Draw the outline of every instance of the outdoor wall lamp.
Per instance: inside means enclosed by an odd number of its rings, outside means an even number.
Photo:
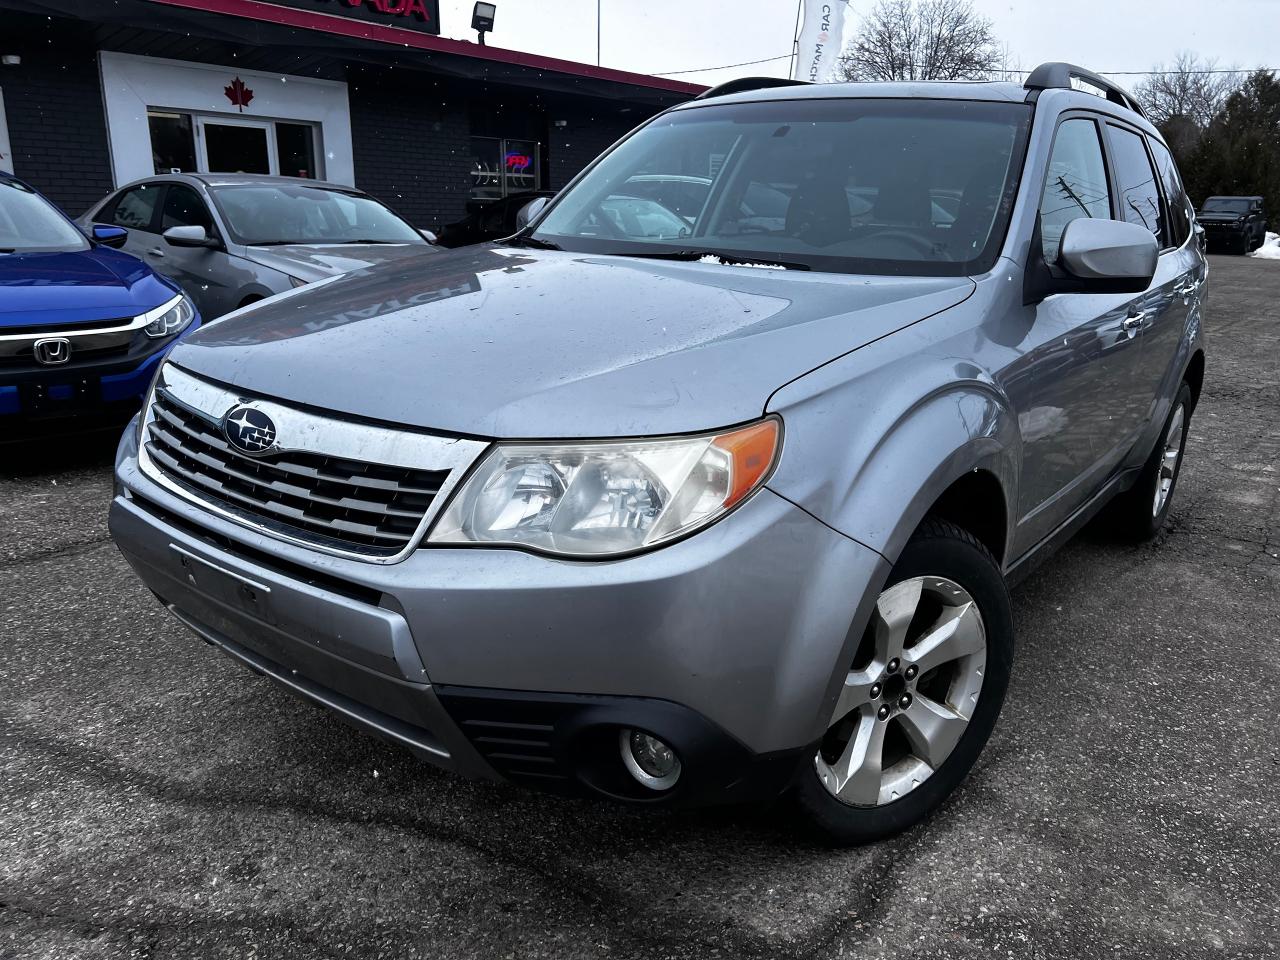
[[[472,28],[477,31],[480,45],[485,45],[485,33],[493,30],[494,20],[496,12],[496,3],[476,2],[473,8]]]
[[[17,66],[21,65],[21,56],[12,54],[0,56],[0,64],[7,66]]]

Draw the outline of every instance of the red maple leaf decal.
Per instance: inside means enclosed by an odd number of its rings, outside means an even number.
[[[238,107],[241,113],[254,97],[253,91],[237,76],[224,90],[225,94],[232,104]]]

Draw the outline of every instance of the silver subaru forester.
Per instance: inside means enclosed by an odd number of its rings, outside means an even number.
[[[875,840],[916,822],[942,802],[972,767],[998,718],[1014,655],[1008,587],[1104,507],[1116,534],[1150,539],[1164,524],[1205,369],[1201,327],[1207,268],[1193,214],[1167,146],[1127,93],[1076,66],[1044,64],[1025,83],[804,84],[739,80],[653,118],[608,151],[507,241],[358,271],[287,293],[209,324],[174,350],[119,450],[110,529],[132,567],[177,618],[235,659],[365,729],[459,773],[655,805],[779,800],[835,843]]]

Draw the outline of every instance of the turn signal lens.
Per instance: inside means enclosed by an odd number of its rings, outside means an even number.
[[[568,557],[589,558],[615,556],[667,542],[713,522],[743,501],[763,483],[776,459],[780,442],[780,422],[773,418],[720,434],[693,437],[563,444],[498,444],[454,497],[428,538],[428,543],[512,545]]]

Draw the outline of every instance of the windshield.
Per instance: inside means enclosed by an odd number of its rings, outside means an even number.
[[[573,188],[559,198],[538,226],[533,239],[574,251],[644,256],[711,254],[825,271],[958,276],[990,268],[1002,242],[1019,175],[1031,112],[1026,105],[964,101],[843,99],[761,102],[713,105],[675,111],[652,121],[598,161]]]
[[[211,190],[234,241],[247,245],[376,243],[426,244],[425,238],[387,207],[367,196],[319,187],[264,183],[215,187]]]
[[[48,202],[22,183],[0,178],[0,253],[57,252],[78,252],[91,248],[87,239]]]
[[[1249,212],[1251,204],[1250,199],[1238,198],[1210,198],[1204,202],[1201,213],[1223,213],[1244,214]]]

